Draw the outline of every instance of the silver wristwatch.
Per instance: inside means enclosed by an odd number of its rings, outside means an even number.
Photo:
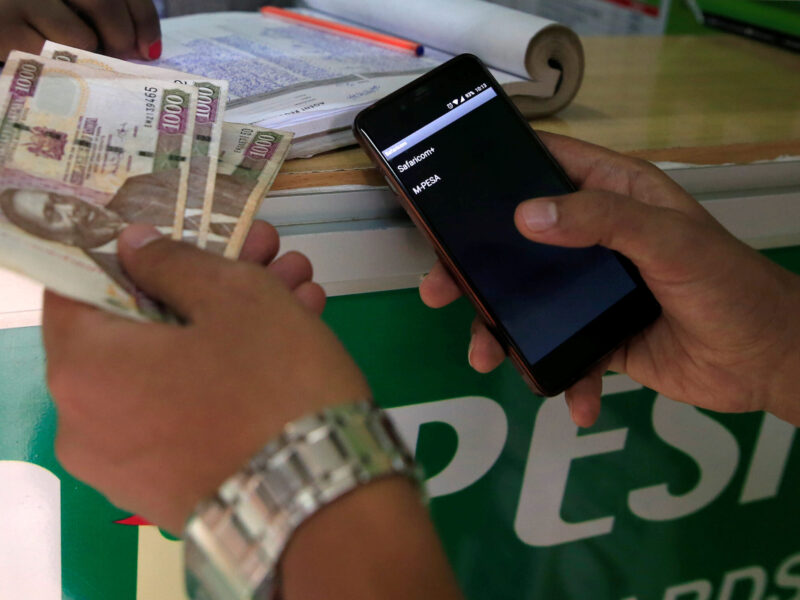
[[[383,412],[368,401],[335,407],[290,423],[279,437],[267,445],[241,470],[222,485],[215,496],[200,503],[184,532],[187,592],[195,600],[267,600],[274,597],[278,589],[278,564],[291,535],[300,524],[323,506],[366,482],[392,474],[404,474],[420,481],[413,459]]]

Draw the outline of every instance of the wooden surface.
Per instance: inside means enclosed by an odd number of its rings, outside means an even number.
[[[800,55],[729,35],[706,36],[624,37],[588,37],[583,39],[587,60],[585,80],[575,101],[556,116],[532,122],[536,128],[577,137],[650,160],[715,164],[772,159],[781,155],[800,155]],[[360,150],[350,149],[306,159],[287,162],[273,189],[279,190],[336,185],[382,185],[383,181]]]

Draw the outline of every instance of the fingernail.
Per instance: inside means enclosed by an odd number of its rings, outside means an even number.
[[[426,272],[419,276],[419,278],[418,287],[422,284],[428,275],[430,273]]]
[[[474,349],[475,343],[475,337],[473,334],[470,339],[470,340],[468,348],[468,362],[471,366],[472,362],[471,357]]]
[[[127,227],[121,234],[119,238],[120,242],[134,249],[139,249],[152,242],[163,237],[156,228],[150,225],[140,224],[135,224]]]
[[[157,41],[151,44],[148,49],[148,57],[151,61],[160,58],[163,49],[161,40],[157,40]]]
[[[557,222],[558,214],[556,206],[553,202],[547,201],[529,201],[522,204],[520,208],[521,215],[526,227],[531,231],[543,231],[553,226]]]

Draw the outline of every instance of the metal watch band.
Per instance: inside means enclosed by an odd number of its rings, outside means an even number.
[[[392,474],[403,474],[421,481],[410,454],[383,412],[370,401],[333,407],[290,423],[279,437],[265,446],[246,466],[222,485],[215,496],[200,503],[184,532],[187,591],[194,600],[268,600],[277,592],[278,563],[291,535],[302,522],[322,507],[366,482]]]

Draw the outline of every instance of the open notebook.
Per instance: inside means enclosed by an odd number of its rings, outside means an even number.
[[[566,27],[522,12],[477,0],[405,0],[402,4],[380,0],[307,0],[305,12],[324,18],[346,21],[424,43],[427,53],[422,57],[270,16],[238,12],[202,14],[163,20],[164,53],[157,65],[230,82],[230,100],[225,120],[280,128],[296,133],[290,157],[308,156],[355,142],[350,130],[354,116],[359,110],[407,83],[453,55],[464,52],[474,53],[486,62],[525,115],[530,118],[554,113],[570,102],[579,88],[583,74],[583,51],[578,37]]]

